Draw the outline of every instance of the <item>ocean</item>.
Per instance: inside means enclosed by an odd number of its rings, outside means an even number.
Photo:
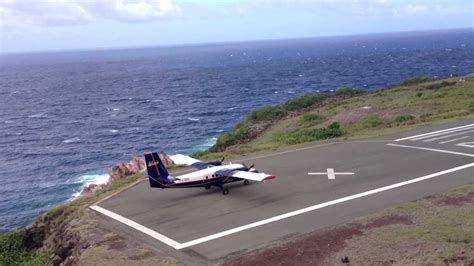
[[[253,109],[266,105],[281,103],[290,98],[310,92],[332,91],[342,85],[371,90],[398,83],[404,79],[419,75],[446,77],[452,74],[461,75],[474,72],[474,41],[472,29],[460,30],[385,34],[273,41],[127,49],[16,54],[0,54],[0,209],[0,232],[24,226],[50,207],[74,198],[85,184],[107,182],[107,167],[115,163],[128,160],[135,155],[141,156],[144,151],[165,151],[169,153],[188,153],[211,146],[222,132],[229,130]]]

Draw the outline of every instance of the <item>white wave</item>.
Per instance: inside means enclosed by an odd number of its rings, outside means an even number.
[[[92,184],[101,185],[105,184],[109,181],[110,177],[108,174],[90,174],[88,175],[84,175],[79,177],[75,183],[78,183],[82,184],[81,189],[72,194],[72,199],[74,199],[81,195],[85,187],[86,187]]]
[[[201,119],[197,118],[193,118],[189,117],[187,119],[191,121],[198,121]]]
[[[120,111],[120,108],[113,108],[112,111]]]
[[[63,143],[72,143],[80,141],[80,138],[76,137],[73,138],[64,140]]]
[[[44,113],[40,113],[31,115],[27,116],[30,118],[41,118],[46,117],[46,114]]]
[[[9,124],[13,123],[13,121],[9,120],[5,120],[4,122],[5,124]]]
[[[111,129],[111,130],[108,131],[112,133],[116,133],[119,131],[115,129]]]
[[[220,129],[214,131],[217,133],[221,133],[225,131],[224,130]]]
[[[227,108],[228,111],[235,110],[237,107],[234,106],[234,107]]]
[[[197,145],[193,147],[193,150],[206,150],[211,147],[216,143],[217,139],[217,137],[214,137],[207,139],[206,142],[199,145]]]

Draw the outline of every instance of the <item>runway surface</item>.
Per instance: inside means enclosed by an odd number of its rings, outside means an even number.
[[[276,179],[263,183],[252,183],[246,187],[240,182],[227,185],[231,193],[225,196],[218,190],[206,190],[202,188],[186,189],[150,189],[148,182],[142,182],[98,204],[90,206],[118,232],[138,241],[142,241],[184,261],[202,263],[216,263],[229,256],[252,250],[294,236],[332,225],[348,222],[355,218],[399,203],[416,200],[450,188],[474,182],[474,120],[416,130],[369,140],[312,143],[301,146],[286,148],[278,151],[247,155],[243,161],[266,173],[277,175]]]

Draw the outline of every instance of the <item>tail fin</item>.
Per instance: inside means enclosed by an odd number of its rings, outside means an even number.
[[[155,187],[164,188],[163,184],[165,184],[169,182],[168,175],[169,177],[169,173],[156,152],[152,152],[154,153],[148,153],[144,154],[145,158],[150,185],[151,187]]]

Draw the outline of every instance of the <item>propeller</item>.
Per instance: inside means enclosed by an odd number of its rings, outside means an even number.
[[[225,157],[224,155],[220,161],[223,162],[224,162],[225,158]]]

